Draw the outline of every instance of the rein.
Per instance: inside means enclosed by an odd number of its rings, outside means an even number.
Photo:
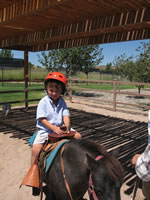
[[[94,191],[93,181],[92,181],[92,173],[90,172],[90,175],[89,175],[89,188],[88,188],[88,193],[90,198],[92,194],[94,200],[98,200],[97,196],[96,195],[95,191]],[[99,160],[104,157],[102,155],[97,156],[95,160]],[[90,199],[91,199],[91,198]]]
[[[61,149],[60,158],[61,167],[63,175],[65,185],[69,196],[71,200],[73,200],[69,185],[66,179],[66,177],[64,171],[64,167],[63,158],[62,158],[64,150],[64,145]],[[94,200],[98,200],[98,199],[94,190],[94,188],[92,178],[92,174],[90,171],[89,180],[89,186],[88,190],[89,198],[92,194]],[[95,160],[99,160],[105,156],[102,155],[98,155],[100,156],[97,156]]]
[[[61,167],[63,175],[65,185],[69,196],[71,200],[73,200],[70,189],[69,185],[66,179],[66,177],[64,171],[64,167],[63,158],[62,158],[64,150],[64,145],[61,149],[60,159]]]

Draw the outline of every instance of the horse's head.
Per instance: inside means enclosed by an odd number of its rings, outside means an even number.
[[[107,155],[103,156],[100,160],[96,160],[91,157],[92,156],[87,155],[87,160],[89,168],[91,173],[91,177],[93,184],[93,189],[96,195],[95,194],[96,197],[95,198],[91,197],[91,199],[106,200],[120,200],[120,190],[123,180],[123,169],[119,161],[115,158],[109,155]]]

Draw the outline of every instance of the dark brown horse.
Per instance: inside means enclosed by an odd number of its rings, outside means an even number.
[[[47,180],[48,194],[47,199],[52,200],[68,200],[72,199],[74,200],[78,200],[82,199],[86,191],[90,188],[94,192],[95,196],[91,195],[90,199],[107,200],[120,200],[120,189],[122,184],[123,178],[123,169],[119,161],[114,157],[106,152],[105,148],[103,146],[99,145],[92,141],[85,139],[80,140],[74,140],[64,145],[64,151],[62,157],[60,152],[58,153],[54,161],[52,166],[47,174]],[[89,184],[89,178],[91,175],[92,185]],[[63,172],[61,162],[63,162],[64,168],[64,175]],[[65,181],[67,182],[69,189],[66,188]],[[99,155],[101,159],[95,160]]]

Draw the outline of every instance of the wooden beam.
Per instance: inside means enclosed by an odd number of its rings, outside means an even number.
[[[85,46],[89,45],[100,44],[116,42],[128,41],[139,40],[149,39],[150,37],[150,30],[138,30],[136,31],[132,31],[115,33],[103,34],[99,36],[94,36],[83,38],[69,40],[54,42],[49,43],[45,44],[41,44],[34,46],[33,47],[33,51],[42,51],[52,49],[65,48],[69,48],[81,46]]]
[[[13,20],[17,18],[32,14],[35,12],[43,10],[59,5],[65,1],[71,1],[69,0],[21,0],[19,1],[14,3],[4,8],[1,8],[0,11],[0,23],[5,23],[10,20]],[[7,16],[6,14],[7,12]]]
[[[150,11],[150,7],[146,8],[143,8],[140,10],[129,12],[119,14],[115,15],[102,17],[98,17],[94,19],[90,19],[79,23],[68,24],[54,28],[50,28],[40,32],[36,32],[18,36],[1,41],[0,46],[2,48],[9,48],[17,46],[22,48],[25,47],[32,51],[36,51],[47,50],[53,48],[66,48],[76,46],[92,44],[97,44],[98,42],[103,43],[125,41],[133,40],[146,39],[150,38],[150,14],[149,16]]]
[[[25,87],[25,107],[27,110],[28,106],[28,77],[29,79],[28,70],[28,51],[24,51],[24,73]]]

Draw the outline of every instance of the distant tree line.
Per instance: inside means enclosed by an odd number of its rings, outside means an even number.
[[[39,63],[49,71],[57,71],[61,70],[65,71],[67,77],[77,74],[79,71],[85,73],[88,79],[89,72],[96,71],[96,67],[100,64],[104,57],[103,53],[103,49],[98,45],[91,45],[87,46],[65,49],[61,49],[51,50],[47,52],[42,52],[41,55],[38,55],[38,59]],[[150,40],[148,43],[142,42],[140,46],[136,50],[139,54],[135,57],[131,56],[127,57],[125,53],[115,58],[113,63],[108,63],[103,71],[116,73],[127,78],[130,81],[147,83],[150,82]],[[13,56],[10,50],[6,50],[2,49],[0,52],[0,57],[5,57],[12,58]],[[32,63],[29,63],[29,68],[33,67]],[[138,86],[139,93],[142,86]],[[99,67],[99,72],[101,71]]]
[[[80,71],[85,73],[87,76],[88,78],[88,73],[96,66],[101,62],[104,56],[103,57],[102,51],[103,49],[98,45],[90,45],[88,46],[78,47],[66,49],[60,49],[52,50],[47,53],[46,52],[42,52],[41,57],[39,54],[38,57],[38,61],[49,71],[55,71],[64,70],[66,74],[67,78],[69,76],[75,75],[78,72]]]
[[[122,54],[122,55],[115,58],[114,64],[116,67],[116,72],[120,74],[120,75],[124,75],[129,81],[133,82],[150,83],[150,41],[147,43],[142,42],[141,45],[135,50],[139,53],[138,54],[135,59],[133,56],[127,57],[126,54]],[[137,86],[138,87],[138,91],[140,94],[140,91],[143,86]]]

